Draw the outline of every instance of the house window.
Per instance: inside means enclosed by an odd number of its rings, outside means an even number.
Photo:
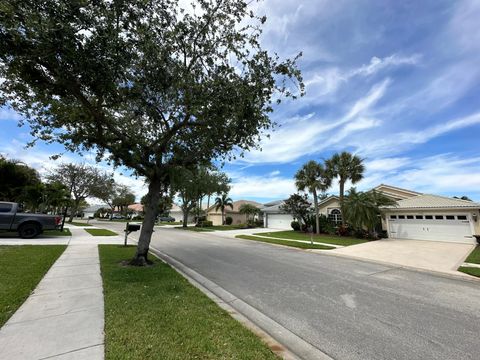
[[[456,217],[458,218],[456,219],[461,220],[467,220],[467,216],[465,215],[460,215]]]
[[[429,220],[433,219],[433,216],[431,215],[427,215],[426,214],[425,219],[431,219]]]
[[[390,215],[390,219],[397,219],[397,216],[395,215]]]
[[[335,209],[331,210],[328,216],[329,221],[337,225],[341,223],[342,222],[342,218],[341,211],[338,209]]]
[[[414,216],[412,215],[407,215],[407,219],[414,219]]]
[[[398,218],[401,219],[405,219],[405,215],[399,215]]]
[[[416,215],[415,218],[418,219],[423,219],[423,215]]]
[[[455,216],[452,215],[448,215],[444,218],[446,218],[446,220],[455,220]]]
[[[442,215],[435,215],[435,219],[438,220],[443,220],[444,218],[444,216]]]

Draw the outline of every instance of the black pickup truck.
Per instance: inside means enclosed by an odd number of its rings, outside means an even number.
[[[39,235],[45,230],[53,230],[60,227],[62,220],[62,216],[30,213],[23,213],[19,212],[19,204],[11,202],[0,202],[0,231],[12,231],[17,232],[21,238],[33,238]]]

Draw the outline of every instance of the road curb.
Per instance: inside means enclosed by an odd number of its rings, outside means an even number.
[[[248,328],[263,340],[275,354],[286,360],[307,359],[332,360],[332,358],[267,316],[221,287],[198,273],[177,260],[163,253],[154,247],[150,247],[150,251],[157,257],[171,266],[178,272],[186,278],[189,282],[200,290],[238,321]]]

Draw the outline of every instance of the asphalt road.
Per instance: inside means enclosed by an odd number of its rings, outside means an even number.
[[[152,241],[152,246],[183,263],[259,310],[311,344],[335,359],[449,359],[480,359],[480,284],[360,261],[312,253],[244,240],[227,238],[207,233],[196,233],[172,229],[156,228]],[[119,231],[125,224],[107,224]]]

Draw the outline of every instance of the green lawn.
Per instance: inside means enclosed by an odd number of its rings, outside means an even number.
[[[104,229],[83,229],[87,232],[94,236],[114,236],[118,235],[117,233],[110,230]]]
[[[171,225],[182,225],[182,222],[160,222],[155,224],[157,225],[155,226]]]
[[[480,246],[477,246],[470,254],[465,261],[465,262],[469,263],[473,263],[480,264]]]
[[[199,232],[204,231],[226,231],[231,230],[246,229],[244,225],[216,225],[218,226],[204,227],[196,227],[190,226],[186,228],[186,229],[182,227],[177,227],[179,228],[191,231],[195,231]]]
[[[64,228],[63,231],[57,230],[45,230],[43,233],[44,236],[70,236],[72,235],[69,229],[68,228]]]
[[[133,359],[278,359],[259,338],[234,319],[169,266],[154,258],[154,266],[138,268],[122,266],[120,261],[131,258],[136,248],[111,245],[99,245],[105,300],[105,360]]]
[[[236,238],[238,238],[248,240],[253,240],[267,243],[283,245],[293,247],[304,249],[318,249],[329,250],[334,248],[332,247],[321,245],[306,243],[277,239],[269,239],[255,236],[245,235],[237,235]]]
[[[190,231],[199,232],[209,232],[213,231],[212,227],[196,227],[192,226],[184,227],[180,226],[175,228],[177,229]]]
[[[457,270],[464,273],[478,277],[480,277],[480,268],[468,267],[461,267]]]
[[[64,250],[67,246],[59,245],[47,245],[43,246],[33,245],[27,245],[25,246],[0,246],[0,327],[4,324],[17,309],[27,298],[51,266]]]
[[[69,224],[77,226],[92,226],[92,225],[85,222],[77,222],[71,221],[73,222],[68,222],[68,224]]]
[[[313,241],[345,246],[353,245],[363,243],[367,241],[367,240],[350,237],[345,237],[333,235],[328,235],[322,234],[318,235],[314,234],[313,237]],[[293,230],[291,231],[282,231],[274,232],[258,233],[253,235],[259,235],[273,237],[283,239],[303,240],[310,241],[310,234],[306,234],[302,232],[298,232]]]

